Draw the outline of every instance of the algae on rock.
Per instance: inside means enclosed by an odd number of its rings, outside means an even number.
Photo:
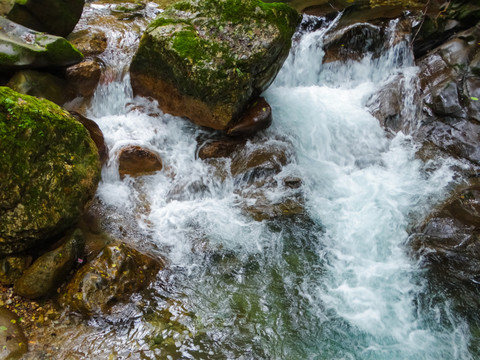
[[[49,101],[18,93],[7,87],[0,87],[0,254],[5,255],[25,250],[46,239],[60,233],[71,226],[82,212],[87,201],[94,195],[100,176],[100,166],[97,148],[84,127],[71,114]]]
[[[233,120],[237,119],[250,101],[256,97],[271,84],[288,54],[291,44],[291,38],[300,20],[298,13],[287,5],[280,3],[264,3],[258,0],[207,0],[203,1],[185,0],[174,4],[150,24],[142,37],[139,48],[133,59],[130,69],[133,89],[137,95],[156,97],[164,111],[180,116],[186,116],[196,124],[222,130]]]

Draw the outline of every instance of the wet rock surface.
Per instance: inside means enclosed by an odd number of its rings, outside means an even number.
[[[87,131],[77,120],[64,110],[51,102],[20,94],[6,87],[0,89],[0,172],[0,253],[5,255],[25,250],[63,231],[72,225],[82,212],[85,205],[95,192],[100,176],[100,165],[97,150]]]
[[[286,57],[290,48],[292,36],[300,20],[296,11],[283,4],[269,4],[251,0],[240,3],[230,0],[197,2],[193,1],[182,1],[175,4],[163,13],[149,25],[141,40],[139,48],[132,61],[130,69],[132,86],[135,94],[146,96],[151,96],[158,100],[163,110],[174,115],[185,116],[199,125],[221,130],[225,129],[232,120],[236,120],[251,100],[255,98],[271,83]]]
[[[148,149],[137,146],[129,146],[120,150],[120,153],[118,157],[119,165],[119,173],[122,178],[127,175],[134,176],[138,176],[151,174],[162,169],[162,161],[158,154]]]
[[[260,97],[248,107],[239,120],[227,129],[226,133],[230,136],[249,136],[254,134],[261,130],[267,129],[272,124],[272,110],[270,106],[264,98]]]
[[[422,226],[410,237],[410,245],[414,252],[414,256],[420,259],[422,266],[429,269],[428,276],[430,280],[431,286],[447,294],[452,301],[454,307],[458,313],[469,317],[473,323],[479,319],[478,315],[475,315],[480,304],[480,290],[478,286],[480,282],[480,183],[478,178],[470,180],[466,185],[461,185],[445,203],[432,213]]]
[[[67,69],[65,76],[69,83],[78,95],[87,98],[92,97],[97,86],[100,80],[101,75],[102,71],[102,67],[99,61],[93,60],[86,60],[78,64],[72,66]]]
[[[224,180],[228,175],[232,177],[235,188],[235,193],[239,195],[238,205],[247,214],[257,221],[267,220],[303,214],[305,210],[301,186],[302,182],[299,177],[291,176],[282,173],[283,168],[294,161],[294,153],[290,143],[281,139],[266,139],[261,136],[257,136],[248,141],[232,138],[227,138],[208,141],[199,144],[198,157],[211,164],[216,170],[215,175]],[[271,195],[277,193],[281,190],[282,196],[277,197]]]
[[[108,244],[95,259],[83,266],[75,275],[68,285],[60,300],[64,306],[68,306],[73,311],[88,316],[96,314],[108,313],[111,307],[117,303],[127,301],[131,295],[147,286],[152,278],[163,266],[161,261],[138,251],[122,243],[116,243]]]

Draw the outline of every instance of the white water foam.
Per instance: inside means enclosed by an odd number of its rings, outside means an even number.
[[[393,48],[377,60],[366,58],[359,62],[337,63],[322,67],[321,32],[304,35],[274,84],[265,94],[274,111],[276,131],[294,134],[292,139],[298,152],[298,164],[301,169],[308,194],[308,204],[312,215],[325,226],[328,244],[326,254],[328,273],[317,288],[314,301],[324,304],[318,314],[319,319],[324,317],[325,308],[354,326],[368,340],[361,346],[361,353],[345,351],[346,358],[405,359],[470,358],[464,339],[469,336],[454,330],[462,325],[451,324],[444,328],[435,324],[425,325],[422,315],[416,313],[415,298],[423,289],[424,284],[418,282],[419,270],[405,254],[405,246],[408,236],[406,230],[412,214],[424,214],[433,199],[440,199],[454,176],[447,164],[435,173],[427,176],[422,171],[422,163],[414,157],[415,147],[410,138],[400,133],[391,141],[387,139],[375,118],[368,113],[364,103],[391,75],[400,73],[415,74],[411,59],[398,59],[398,54],[409,54],[408,49]],[[306,65],[318,73],[304,75]],[[411,98],[406,99],[405,106],[413,106]]]
[[[204,241],[209,251],[222,253],[232,249],[240,260],[252,253],[275,261],[282,256],[285,228],[274,233],[266,222],[252,221],[239,210],[231,176],[221,182],[212,175],[214,168],[195,157],[197,137],[203,133],[185,120],[163,114],[155,104],[142,99],[132,99],[127,74],[98,87],[90,114],[101,127],[110,150],[110,161],[104,169],[98,195],[102,203],[119,214],[118,223],[131,222],[136,231],[147,235],[148,241],[165,250],[165,255],[181,276],[182,269],[187,269],[186,304],[192,305],[204,327],[218,345],[209,348],[212,356],[217,353],[226,358],[249,357],[252,350],[252,358],[289,358],[334,359],[468,359],[467,336],[462,324],[440,315],[432,323],[430,314],[419,313],[415,303],[417,295],[423,291],[426,283],[415,263],[405,255],[405,245],[410,217],[423,215],[431,205],[442,197],[453,176],[447,165],[427,175],[422,170],[423,164],[414,157],[415,145],[409,137],[400,133],[392,140],[387,139],[377,120],[368,113],[364,105],[372,93],[398,73],[414,78],[416,70],[404,44],[394,47],[379,59],[366,58],[358,62],[323,65],[322,39],[327,28],[302,36],[273,85],[265,94],[273,109],[275,123],[266,135],[286,137],[293,143],[297,154],[296,162],[285,168],[282,174],[301,174],[309,216],[325,230],[302,228],[304,237],[315,231],[313,238],[323,242],[317,251],[323,263],[314,265],[323,268],[321,276],[307,275],[296,285],[296,275],[283,268],[285,263],[279,260],[285,293],[279,302],[269,288],[271,269],[262,268],[254,275],[243,269],[234,272],[235,284],[220,279],[210,278],[198,257],[192,256],[192,250]],[[159,153],[164,163],[164,171],[135,180],[128,177],[122,181],[118,174],[117,152],[125,145],[140,145]],[[257,298],[265,323],[245,315],[237,316],[233,303],[236,295],[257,291],[244,301],[253,309]],[[270,317],[297,307],[299,317],[292,320],[293,325],[287,330],[288,321]],[[257,342],[266,348],[261,356],[252,348]],[[448,314],[448,304],[441,309],[431,309],[441,314]],[[245,338],[227,349],[230,339]],[[274,308],[284,302],[285,309],[281,311]],[[414,105],[411,97],[406,106]],[[414,110],[406,112],[414,117]]]

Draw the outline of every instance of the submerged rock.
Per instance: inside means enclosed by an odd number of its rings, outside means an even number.
[[[0,16],[0,70],[7,70],[11,69],[51,67],[69,66],[82,61],[83,56],[73,45],[63,38],[34,31],[11,21]]]
[[[85,242],[81,230],[77,229],[69,236],[68,236],[63,244],[54,250],[48,252],[37,259],[24,273],[15,283],[14,290],[17,294],[27,298],[34,299],[53,294],[60,283],[65,280],[65,277],[74,266],[83,253]]]
[[[35,30],[61,36],[66,36],[72,31],[81,17],[85,0],[26,0],[22,1],[10,0],[3,0],[4,4],[0,9],[0,14],[19,24]]]
[[[266,3],[256,0],[239,1],[235,0],[221,0],[193,1],[186,0],[175,3],[150,24],[142,37],[139,48],[132,61],[130,69],[133,90],[137,95],[151,96],[158,100],[163,111],[180,116],[186,116],[196,124],[222,130],[233,120],[237,120],[250,101],[258,96],[272,82],[288,54],[291,44],[291,38],[300,20],[296,11],[282,3]]]
[[[28,351],[28,342],[20,325],[18,316],[6,308],[0,308],[0,359],[11,360],[16,360],[21,359],[24,354]]]
[[[258,136],[248,141],[232,138],[226,138],[214,140],[208,140],[199,145],[198,156],[217,170],[213,174],[223,180],[230,175],[233,179],[235,193],[239,196],[237,204],[243,211],[257,221],[268,220],[286,216],[293,216],[305,213],[303,195],[301,187],[302,182],[300,178],[282,173],[283,169],[294,160],[292,144],[281,139],[268,139]]]
[[[51,102],[20,94],[8,88],[0,87],[0,254],[5,255],[26,250],[34,245],[60,233],[70,227],[82,212],[87,201],[94,195],[100,176],[100,166],[97,149],[85,128],[67,112]]]
[[[62,79],[51,74],[32,70],[24,70],[16,73],[6,85],[17,92],[41,98],[47,99],[61,106],[70,98],[70,92],[67,83]]]
[[[118,157],[119,165],[119,173],[122,178],[127,175],[133,176],[137,176],[151,174],[162,169],[162,162],[159,155],[150,150],[137,146],[127,146],[121,150]]]
[[[139,252],[122,243],[114,243],[107,246],[95,259],[83,266],[69,283],[64,294],[61,298],[61,302],[73,311],[88,316],[109,312],[110,308],[117,303],[125,301],[134,293],[148,285],[151,279],[162,267],[161,261]]]

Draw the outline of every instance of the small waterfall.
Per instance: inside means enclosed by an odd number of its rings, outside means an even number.
[[[103,222],[110,234],[154,248],[169,264],[151,288],[107,318],[107,324],[95,320],[64,332],[58,339],[74,339],[72,346],[67,341],[60,354],[66,358],[73,353],[107,359],[113,354],[122,358],[259,359],[469,359],[469,333],[461,319],[455,319],[445,299],[430,307],[421,305],[429,298],[426,280],[416,263],[406,255],[407,230],[412,220],[423,217],[433,205],[443,199],[454,175],[447,163],[428,173],[414,155],[417,144],[405,133],[388,138],[376,119],[367,110],[366,103],[382,85],[400,74],[405,80],[405,117],[414,119],[416,112],[414,97],[416,71],[411,54],[405,42],[392,43],[378,58],[366,57],[358,61],[322,64],[324,35],[336,26],[340,16],[316,30],[298,34],[290,55],[275,81],[264,94],[273,108],[274,124],[264,134],[248,142],[247,147],[254,149],[259,146],[292,146],[295,154],[293,160],[276,176],[280,178],[294,174],[301,177],[306,209],[306,215],[288,219],[255,221],[239,209],[238,186],[228,171],[219,178],[213,165],[196,158],[197,139],[209,134],[185,120],[162,113],[160,104],[141,98],[133,98],[126,69],[140,33],[127,27],[119,31],[108,30],[109,47],[103,58],[107,68],[88,113],[101,127],[110,150],[110,161],[104,168],[97,195],[104,214]],[[119,149],[127,145],[140,145],[153,150],[162,156],[164,170],[148,177],[119,179],[116,160]],[[269,190],[272,198],[283,196],[286,190],[280,187]],[[392,22],[389,31],[394,31],[396,23]]]

